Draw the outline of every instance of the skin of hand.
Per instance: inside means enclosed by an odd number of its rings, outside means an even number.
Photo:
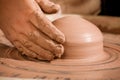
[[[53,3],[48,0],[0,0],[0,27],[4,33],[5,35],[17,49],[24,55],[26,55],[32,58],[36,58],[42,60],[52,60],[56,57],[61,57],[64,51],[64,49],[62,45],[65,41],[65,39],[64,34],[57,29],[51,22],[51,21],[47,19],[43,12],[49,13],[53,13],[57,12],[58,9],[59,11],[59,6]]]

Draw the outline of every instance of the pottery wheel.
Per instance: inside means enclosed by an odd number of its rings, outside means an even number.
[[[44,79],[61,80],[119,80],[120,78],[119,73],[120,75],[120,40],[119,42],[120,36],[105,34],[104,37],[105,37],[104,42],[105,43],[104,46],[106,52],[109,53],[109,58],[103,61],[95,63],[89,64],[81,64],[73,65],[75,64],[71,60],[68,65],[64,65],[56,63],[52,64],[52,63],[40,61],[36,61],[20,60],[10,59],[0,58],[0,76],[4,77],[25,78],[40,79]],[[113,39],[116,38],[117,36],[117,39]]]
[[[66,17],[58,20],[58,24],[60,25],[54,24],[58,27],[62,29],[59,29],[64,31],[62,32],[66,35],[66,39],[67,39],[65,44],[63,44],[65,48],[65,53],[62,59],[57,59],[50,62],[40,61],[35,59],[31,59],[18,53],[14,54],[0,54],[0,76],[4,77],[23,78],[38,79],[57,80],[119,80],[120,78],[120,35],[118,35],[104,34],[104,49],[103,46],[103,37],[101,33],[97,27],[81,18],[75,17]],[[68,30],[72,31],[72,34],[69,33],[69,31],[67,32],[69,26],[70,29]],[[70,44],[77,42],[73,47],[73,44],[69,47]],[[64,24],[68,24],[66,28]],[[11,51],[11,49],[7,50],[5,51]],[[80,55],[81,56],[76,56],[76,55]],[[71,41],[71,37],[73,38]],[[73,49],[73,53],[72,50],[69,49]],[[76,28],[75,29],[75,30],[72,29]],[[77,21],[72,21],[75,20]],[[81,35],[82,33],[82,37]],[[83,44],[84,42],[84,46]],[[67,48],[66,46],[67,44]],[[76,46],[77,44],[77,48]],[[92,53],[92,57],[91,55]],[[72,58],[71,56],[72,54]]]

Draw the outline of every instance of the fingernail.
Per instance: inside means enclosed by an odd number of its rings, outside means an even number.
[[[60,43],[61,43],[61,44],[65,42],[65,38],[63,36],[59,36],[55,39]]]
[[[59,10],[60,6],[56,4],[52,5],[51,4],[51,8],[55,10]]]
[[[60,44],[61,45],[57,46],[57,49],[55,51],[55,56],[59,58],[61,58],[62,54],[63,56],[64,51],[64,47]]]
[[[58,12],[60,10],[60,6],[56,4],[52,5],[51,4],[51,9],[52,11],[50,12],[54,13]]]

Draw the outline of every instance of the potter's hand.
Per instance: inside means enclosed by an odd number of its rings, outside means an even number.
[[[12,1],[6,0],[0,0],[0,27],[3,31],[8,39],[13,43],[16,48],[24,54],[28,56],[33,58],[37,58],[43,60],[51,60],[55,57],[60,57],[63,53],[63,46],[60,44],[64,43],[65,39],[64,40],[64,35],[57,29],[55,27],[45,16],[42,11],[49,13],[55,12],[58,10],[58,6],[52,3],[47,0],[35,0],[38,2],[36,2],[33,0],[10,0]],[[37,3],[39,3],[39,7],[38,5]]]

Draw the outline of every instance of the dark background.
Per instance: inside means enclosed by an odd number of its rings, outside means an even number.
[[[120,2],[119,4],[120,1],[118,0],[102,0],[102,5],[101,3],[102,10],[100,14],[101,15],[115,16],[120,16]]]

